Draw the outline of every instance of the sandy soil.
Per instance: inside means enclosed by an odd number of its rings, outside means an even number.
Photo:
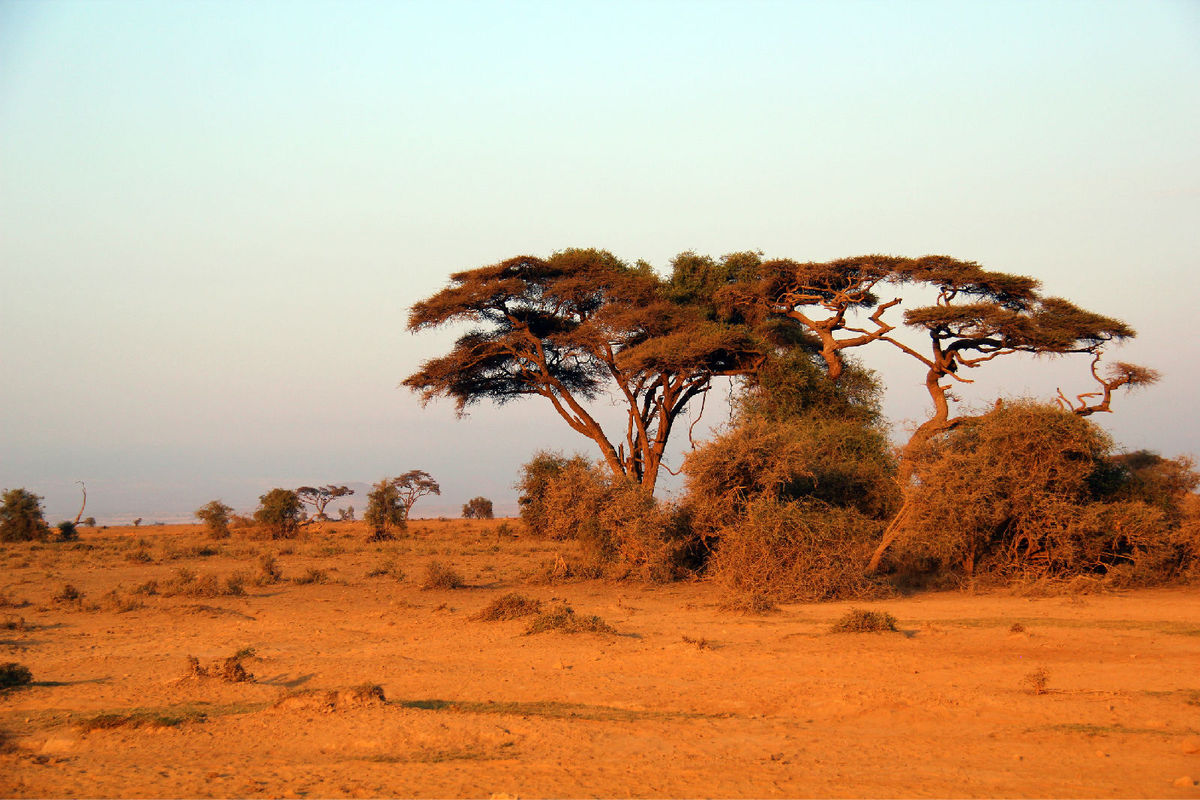
[[[650,587],[599,582],[531,583],[527,578],[565,546],[511,535],[496,522],[415,522],[407,539],[371,545],[356,524],[329,525],[294,542],[210,541],[190,525],[86,531],[76,545],[6,545],[1,552],[0,660],[28,665],[35,683],[0,694],[0,725],[8,744],[0,759],[0,796],[197,797],[968,796],[1117,796],[1200,797],[1200,595],[1195,589],[1048,598],[940,593],[869,604],[899,618],[898,633],[832,634],[827,630],[852,604],[787,605],[778,614],[750,617],[722,612],[706,583]],[[528,621],[480,622],[470,616],[510,590],[602,617],[617,634],[524,634]],[[168,595],[171,577],[181,566],[201,576],[257,575],[262,552],[276,552],[283,582],[246,585],[246,596]],[[187,675],[187,656],[215,665],[245,646],[256,650],[243,664],[255,680],[237,683]],[[469,585],[455,590],[421,590],[424,567],[433,558],[456,567]],[[324,694],[366,683],[381,685],[387,701]],[[80,602],[55,601],[66,583],[84,592]],[[1026,677],[1045,669],[1045,692],[1034,693]],[[326,582],[295,583],[311,569],[325,570]],[[160,593],[142,596],[132,590],[152,579]]]

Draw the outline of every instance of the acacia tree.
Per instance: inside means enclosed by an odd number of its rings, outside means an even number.
[[[301,503],[312,506],[315,510],[314,519],[321,520],[329,520],[324,510],[328,504],[338,498],[353,495],[354,491],[346,486],[327,485],[319,487],[304,486],[296,489],[296,493]]]
[[[412,507],[419,498],[431,494],[440,496],[440,486],[429,473],[422,470],[410,470],[391,481],[397,492],[399,501],[403,508],[406,518],[410,516]]]
[[[902,448],[899,477],[906,494],[913,475],[913,454],[932,438],[978,416],[952,414],[953,384],[973,382],[962,373],[1001,357],[1022,353],[1037,355],[1089,354],[1094,357],[1092,371],[1104,391],[1080,396],[1074,405],[1059,395],[1079,415],[1108,410],[1113,389],[1153,383],[1154,371],[1123,363],[1105,378],[1096,371],[1096,360],[1106,343],[1135,336],[1134,331],[1121,321],[1084,310],[1064,299],[1041,297],[1039,282],[1032,278],[985,270],[974,262],[960,261],[943,255],[912,259],[870,255],[819,264],[782,261],[765,262],[752,279],[723,290],[722,299],[753,314],[783,316],[799,322],[820,341],[830,380],[837,380],[845,373],[844,350],[886,341],[922,364],[933,411]],[[910,283],[935,290],[934,303],[905,311],[902,324],[927,336],[927,347],[924,351],[897,338],[895,324],[883,316],[902,301],[899,295],[881,304],[876,292],[886,287],[896,292]],[[911,504],[905,500],[868,564],[874,570],[905,519]],[[1098,395],[1102,400],[1089,405],[1087,399]]]
[[[644,262],[632,267],[606,251],[575,249],[558,252],[546,259],[525,255],[451,276],[451,286],[412,307],[408,328],[414,332],[460,322],[475,326],[459,338],[450,354],[428,361],[403,384],[422,395],[424,403],[438,396],[454,398],[459,412],[486,398],[501,404],[528,396],[542,396],[573,430],[595,442],[614,477],[633,480],[652,493],[668,441],[679,416],[691,401],[707,392],[716,376],[744,375],[763,360],[763,345],[748,326],[720,320],[695,295],[712,295],[705,281],[724,282],[741,264],[731,256],[718,263],[685,253],[675,260],[675,282],[660,280]],[[618,397],[627,414],[624,435],[611,435],[588,409],[587,403],[605,393]]]

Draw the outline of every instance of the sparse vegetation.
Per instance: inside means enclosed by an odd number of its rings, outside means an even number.
[[[541,611],[542,605],[540,601],[517,593],[508,593],[495,599],[471,619],[479,621],[500,621],[516,619],[536,614]]]
[[[834,633],[854,633],[893,632],[897,631],[897,619],[888,612],[853,608],[831,626],[830,631]]]
[[[214,678],[231,683],[251,682],[255,677],[245,669],[243,662],[255,655],[255,648],[247,647],[239,650],[231,656],[217,661],[207,666],[202,666],[198,658],[194,656],[187,656],[187,676],[197,678]]]
[[[1047,693],[1048,689],[1049,672],[1044,668],[1039,668],[1026,674],[1022,679],[1022,685],[1027,692],[1032,694],[1039,695]]]
[[[60,521],[56,526],[58,533],[58,541],[63,542],[68,542],[77,541],[79,536],[76,524],[73,521]]]
[[[294,584],[300,585],[323,584],[329,581],[328,575],[325,570],[314,567],[310,567],[302,574],[291,579]]]
[[[8,662],[4,663],[0,663],[0,689],[6,689],[30,684],[32,681],[32,674],[29,668],[21,664],[14,662]]]
[[[315,512],[314,519],[319,520],[328,520],[325,510],[329,503],[342,497],[354,495],[354,491],[343,485],[327,485],[318,487],[304,486],[297,489],[296,493],[301,502],[314,508]]]
[[[240,573],[235,573],[229,576],[223,581],[215,574],[198,574],[189,569],[181,567],[176,569],[171,578],[157,587],[160,594],[167,596],[183,596],[201,598],[208,598],[224,596],[245,596],[246,576]]]
[[[561,603],[537,614],[526,629],[526,636],[551,631],[563,633],[588,633],[613,634],[617,631],[597,615],[580,616],[567,604]]]
[[[461,588],[464,584],[462,576],[452,567],[434,559],[427,564],[421,585],[423,590],[449,590]]]

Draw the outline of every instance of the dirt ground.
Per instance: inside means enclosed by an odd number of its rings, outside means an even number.
[[[403,540],[371,544],[358,523],[329,524],[294,541],[211,540],[195,525],[84,530],[78,544],[6,545],[0,551],[0,662],[15,661],[31,669],[34,683],[0,693],[0,795],[18,797],[470,797],[909,796],[1200,797],[1200,591],[1189,589],[1047,598],[938,592],[868,604],[898,617],[898,633],[833,634],[828,627],[854,604],[791,605],[763,617],[721,612],[711,586],[701,582],[655,587],[598,582],[545,583],[536,576],[571,546],[521,537],[514,522],[417,521]],[[599,615],[616,633],[525,633],[529,618],[487,623],[471,618],[500,595],[515,591],[548,604],[565,600],[580,616]],[[254,679],[240,682],[189,673],[189,655],[218,672],[226,657],[253,647],[241,663]],[[458,569],[467,586],[433,591],[420,588],[431,559]],[[274,553],[283,579],[271,583],[258,560]],[[364,684],[380,685],[387,700],[361,692],[340,692]],[[244,595],[229,594],[228,577],[244,578]],[[83,594],[69,600],[67,583]]]

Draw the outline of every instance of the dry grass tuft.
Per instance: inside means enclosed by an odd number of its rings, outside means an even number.
[[[214,574],[198,575],[189,569],[181,567],[176,569],[173,575],[159,587],[159,592],[165,596],[181,596],[204,598],[223,596],[245,596],[245,575],[236,572],[223,582]]]
[[[303,575],[295,577],[291,579],[293,583],[298,585],[321,584],[328,583],[329,579],[325,570],[319,569],[311,566]]]
[[[889,613],[855,608],[851,610],[831,626],[830,632],[837,633],[893,632],[897,630],[896,625],[897,619]]]
[[[348,689],[334,690],[313,690],[287,694],[274,703],[274,708],[285,710],[313,710],[327,712],[367,706],[384,705],[387,701],[381,685],[370,683],[365,683]]]
[[[187,656],[187,676],[197,678],[215,678],[232,683],[250,682],[254,680],[254,676],[245,669],[243,662],[256,654],[253,647],[247,647],[239,650],[231,656],[213,663],[206,667],[201,665],[199,659],[194,656]]]
[[[542,606],[541,601],[516,593],[508,593],[494,600],[471,619],[478,621],[501,621],[515,619],[539,613]]]
[[[549,610],[538,614],[530,623],[525,633],[529,635],[550,631],[555,631],[563,633],[588,633],[615,634],[616,630],[598,616],[578,616],[570,606],[563,604],[558,604]]]
[[[185,711],[178,714],[158,713],[147,711],[136,711],[128,713],[109,713],[99,714],[81,721],[78,726],[84,733],[99,730],[106,730],[124,727],[138,728],[143,727],[175,727],[188,722],[203,722],[208,718],[204,713],[197,711]]]
[[[425,590],[449,590],[461,588],[464,584],[463,579],[459,573],[451,567],[443,564],[435,559],[427,565],[421,588]]]

